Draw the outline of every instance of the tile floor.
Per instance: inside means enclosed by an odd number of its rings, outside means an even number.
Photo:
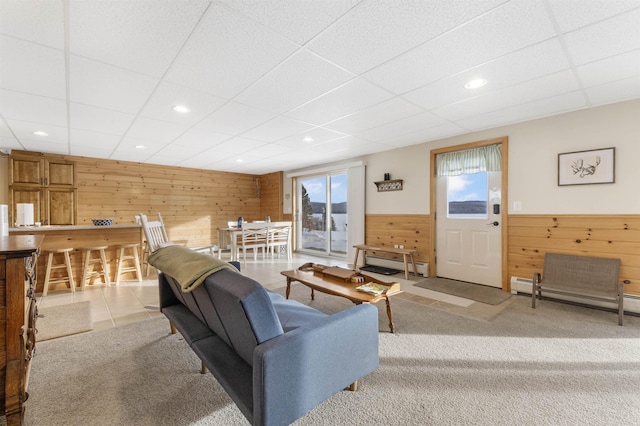
[[[84,291],[72,293],[68,289],[50,291],[46,297],[40,296],[38,300],[41,307],[51,306],[91,300],[94,330],[109,328],[161,315],[158,309],[158,296],[157,277],[152,267],[152,273],[141,282],[135,280],[123,281],[119,286],[87,285]],[[378,276],[382,280],[399,281],[404,292],[397,296],[440,309],[482,320],[490,319],[506,307],[507,302],[497,306],[488,305],[416,287],[412,284],[425,278],[410,276],[411,280],[403,280],[403,273],[392,277]],[[242,273],[254,279],[270,289],[282,287],[286,282],[280,271],[296,268],[308,261],[327,265],[348,267],[347,262],[334,259],[329,259],[294,253],[293,260],[289,261],[285,257],[250,260],[241,263]]]

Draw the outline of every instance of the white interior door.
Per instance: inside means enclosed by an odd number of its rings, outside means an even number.
[[[501,288],[502,284],[501,225],[501,172],[496,171],[456,176],[437,177],[436,240],[437,276],[481,284]]]

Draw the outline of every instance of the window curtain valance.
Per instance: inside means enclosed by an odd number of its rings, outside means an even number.
[[[456,151],[439,154],[436,157],[437,176],[456,176],[466,174],[472,174],[484,171],[500,171],[502,163],[501,145],[497,144],[478,147],[460,151]]]

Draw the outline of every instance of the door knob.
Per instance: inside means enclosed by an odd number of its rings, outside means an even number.
[[[489,223],[486,225],[491,225],[495,227],[499,226],[499,222],[498,221],[494,221],[494,222]]]

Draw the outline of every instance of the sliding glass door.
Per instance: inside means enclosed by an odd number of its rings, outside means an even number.
[[[314,176],[302,177],[297,179],[297,206],[296,210],[298,251],[321,255],[345,257],[347,253],[347,173],[344,171]]]

